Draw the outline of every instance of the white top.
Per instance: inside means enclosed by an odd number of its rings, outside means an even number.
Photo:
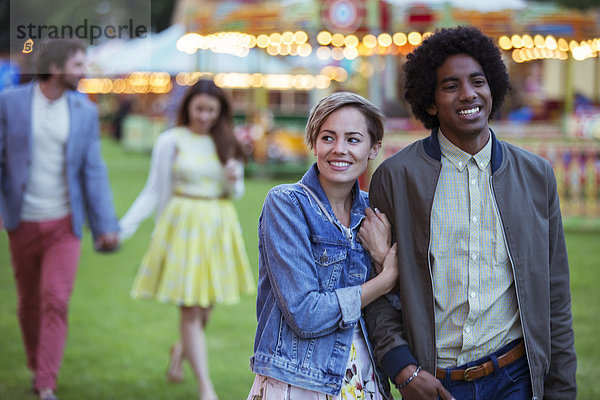
[[[32,113],[31,162],[21,215],[21,221],[42,221],[62,218],[70,213],[65,163],[66,147],[70,126],[68,101],[66,93],[56,100],[51,101],[43,93],[37,83],[33,88],[32,107]]]
[[[156,210],[157,219],[174,193],[186,196],[216,198],[226,195],[237,200],[244,194],[244,181],[243,164],[236,160],[232,162],[236,177],[235,182],[231,182],[226,179],[225,167],[219,161],[213,140],[209,135],[202,135],[196,134],[184,127],[176,127],[163,132],[158,138],[153,149],[149,174],[146,184],[127,212],[120,221],[120,239],[124,240],[133,235],[141,223],[149,217]],[[200,163],[202,168],[197,168]]]

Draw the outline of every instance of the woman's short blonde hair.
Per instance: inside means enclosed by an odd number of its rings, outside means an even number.
[[[308,120],[305,131],[305,141],[309,148],[313,149],[322,126],[326,119],[334,112],[344,107],[353,107],[362,113],[365,118],[368,132],[372,146],[381,141],[384,134],[384,117],[381,111],[373,104],[361,96],[350,92],[336,92],[320,100],[311,111]]]

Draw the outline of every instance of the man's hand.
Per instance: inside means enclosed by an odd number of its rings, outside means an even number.
[[[391,225],[385,214],[376,209],[366,208],[365,213],[366,216],[362,222],[360,229],[358,233],[358,237],[364,247],[370,254],[375,264],[378,273],[380,272],[386,255],[391,247]]]
[[[119,238],[117,232],[106,233],[98,236],[95,242],[95,247],[96,251],[101,252],[111,252],[117,250],[119,243]]]
[[[410,383],[400,390],[403,400],[437,400],[439,395],[440,400],[456,400],[443,386],[437,378],[425,370],[421,370],[415,378]],[[397,385],[401,384],[411,377],[418,367],[412,364],[404,368],[396,377],[395,381]]]

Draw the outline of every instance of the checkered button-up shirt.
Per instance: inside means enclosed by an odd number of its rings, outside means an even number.
[[[438,354],[438,366],[443,368],[455,366],[483,357],[522,335],[512,268],[502,230],[502,223],[496,210],[490,180],[491,140],[475,155],[463,152],[440,133],[438,137],[442,153],[442,168],[435,194],[432,213],[430,253],[432,268],[435,301],[436,343]]]

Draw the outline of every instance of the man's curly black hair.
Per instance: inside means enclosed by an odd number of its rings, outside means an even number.
[[[492,96],[492,105],[490,119],[501,106],[505,96],[510,86],[507,69],[501,57],[500,51],[491,38],[483,34],[479,29],[469,26],[461,26],[452,28],[443,28],[437,31],[407,56],[407,61],[404,65],[404,96],[410,105],[414,115],[429,129],[439,126],[438,116],[428,114],[426,109],[435,103],[435,91],[437,79],[436,71],[446,60],[450,56],[457,54],[465,54],[475,59],[481,66],[488,82]]]

